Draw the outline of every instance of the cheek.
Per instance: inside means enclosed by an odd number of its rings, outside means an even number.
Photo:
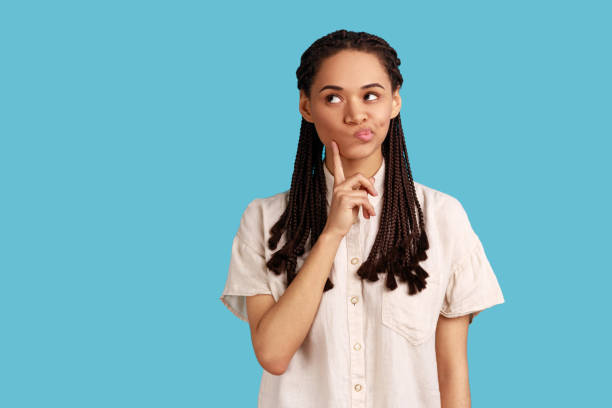
[[[323,136],[336,134],[344,132],[344,127],[343,122],[341,117],[339,118],[332,115],[326,114],[328,115],[321,115],[317,117],[316,124],[317,131],[319,131]]]
[[[388,125],[390,121],[390,117],[392,112],[392,108],[389,104],[389,106],[385,105],[386,106],[382,106],[373,113],[373,118],[376,124],[381,127],[388,126]]]
[[[317,123],[321,125],[321,127],[328,127],[334,120],[334,115],[330,111],[323,108],[313,107],[312,112],[314,118]]]
[[[384,116],[377,118],[376,124],[380,132],[385,135],[388,131],[388,129],[390,125],[390,120],[387,116]]]

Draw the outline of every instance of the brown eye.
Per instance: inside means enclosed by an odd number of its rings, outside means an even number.
[[[375,100],[379,98],[378,94],[371,92],[367,94],[366,95],[367,98],[367,95],[372,95],[376,96],[376,99],[372,99]]]
[[[331,104],[330,97],[337,97],[337,95],[333,94],[329,94],[331,95],[327,95],[326,98],[327,102],[330,102]]]

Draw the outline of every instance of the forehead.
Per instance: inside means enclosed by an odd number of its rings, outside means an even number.
[[[343,50],[325,59],[320,66],[313,83],[319,85],[326,85],[331,84],[340,86],[344,88],[357,88],[367,83],[378,82],[384,85],[389,83],[388,74],[376,55],[362,51],[350,50]]]

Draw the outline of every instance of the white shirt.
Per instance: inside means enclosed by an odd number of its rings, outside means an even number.
[[[294,355],[286,371],[280,377],[263,370],[258,400],[259,408],[342,408],[441,407],[435,349],[435,331],[440,313],[448,318],[466,315],[504,302],[502,292],[479,239],[473,230],[463,207],[456,198],[414,181],[416,193],[423,212],[425,227],[430,246],[427,259],[419,264],[428,272],[427,287],[416,295],[409,296],[406,282],[397,281],[398,287],[391,292],[384,285],[384,274],[375,282],[363,281],[356,273],[361,262],[367,259],[379,227],[384,189],[385,160],[375,175],[375,186],[379,196],[368,196],[377,215],[367,220],[359,210],[359,218],[340,243],[330,274],[334,287],[323,295],[311,328],[303,343]],[[270,197],[254,199],[243,213],[239,228],[233,242],[228,276],[221,300],[240,319],[247,321],[245,296],[270,293],[277,302],[285,290],[286,274],[277,275],[266,268],[266,260],[286,243],[284,233],[274,251],[268,249],[269,231],[286,208],[289,190]],[[327,190],[328,214],[335,179],[324,163]],[[297,272],[310,252],[307,245],[304,255],[297,259]]]

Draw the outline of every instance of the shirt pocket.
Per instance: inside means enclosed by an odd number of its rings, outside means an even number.
[[[413,295],[408,295],[408,286],[406,282],[402,282],[396,277],[398,285],[395,290],[389,290],[383,285],[383,292],[381,304],[381,323],[406,339],[409,343],[416,346],[426,342],[435,331],[439,314],[439,296],[441,285],[439,275],[429,272],[427,268],[423,268],[431,275],[426,279],[427,285],[425,289]]]

